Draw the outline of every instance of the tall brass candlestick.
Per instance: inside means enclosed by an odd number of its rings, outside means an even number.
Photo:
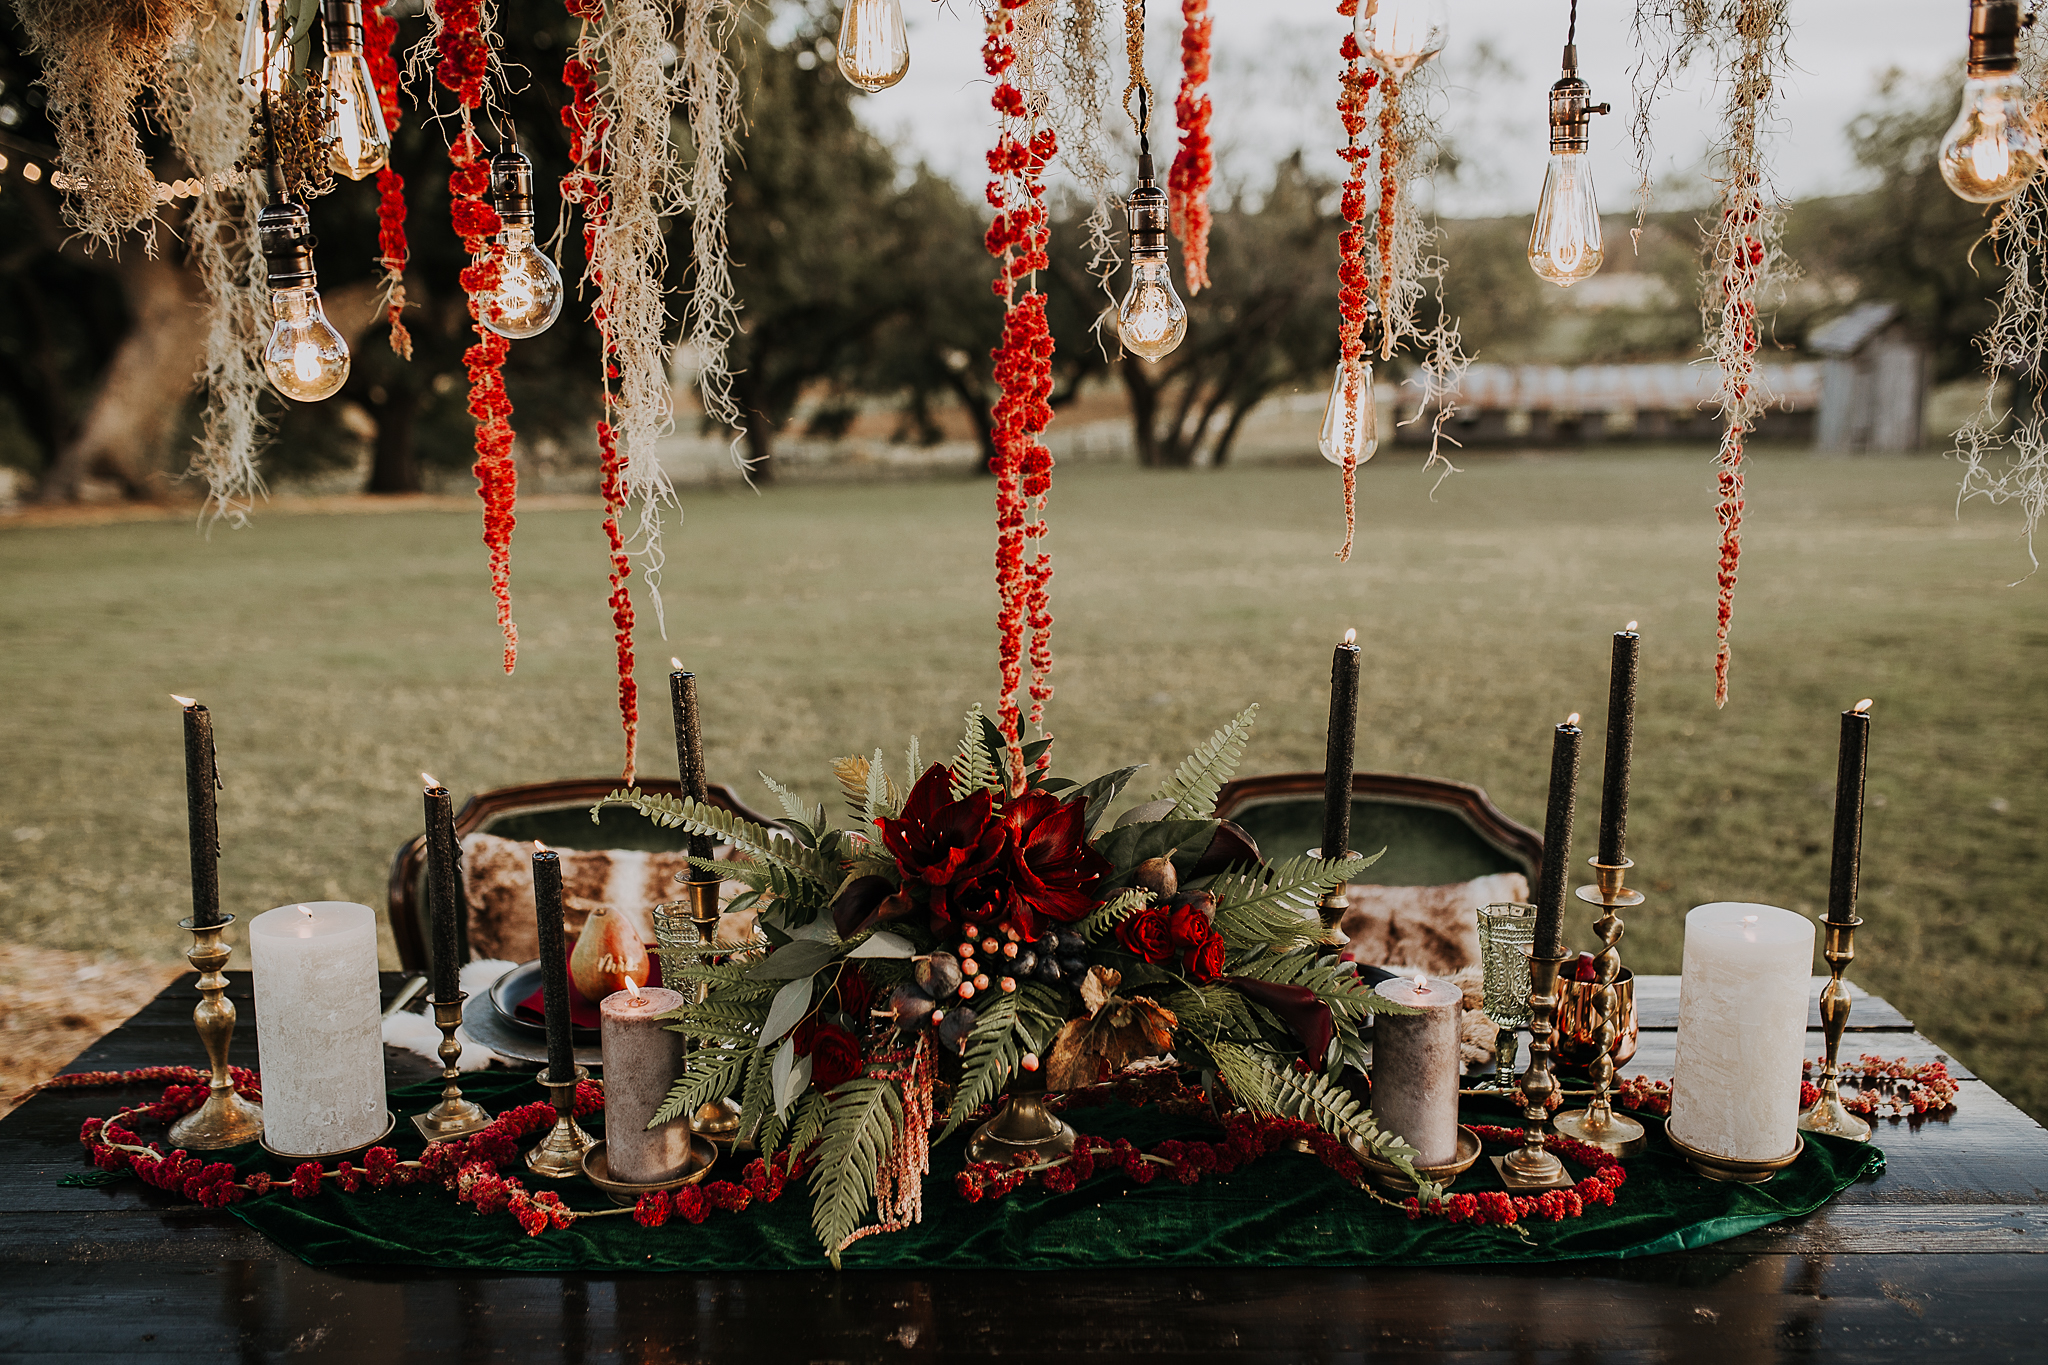
[[[1863,921],[1855,914],[1860,876],[1860,847],[1865,788],[1871,700],[1865,699],[1841,716],[1829,909],[1821,923],[1826,933],[1823,952],[1830,969],[1830,979],[1821,996],[1820,1009],[1826,1044],[1817,1100],[1800,1115],[1799,1128],[1865,1142],[1872,1133],[1868,1123],[1846,1110],[1839,1096],[1839,1048],[1852,1008],[1844,974],[1854,956],[1854,931]]]
[[[1574,1182],[1557,1156],[1545,1147],[1545,1130],[1549,1121],[1548,1099],[1557,1087],[1552,1072],[1552,1039],[1555,1029],[1558,975],[1564,959],[1562,954],[1547,955],[1532,949],[1529,956],[1531,975],[1531,1037],[1530,1064],[1520,1079],[1525,1121],[1523,1147],[1499,1160],[1499,1172],[1506,1187],[1517,1192],[1568,1187]]]
[[[229,1067],[229,1049],[237,1018],[235,1004],[225,996],[226,979],[223,971],[233,950],[220,939],[236,917],[226,914],[203,926],[193,917],[181,921],[180,926],[192,932],[194,941],[186,956],[200,975],[196,984],[202,998],[194,1013],[194,1022],[208,1056],[211,1069],[208,1098],[199,1109],[172,1124],[168,1134],[173,1147],[191,1151],[208,1151],[238,1146],[257,1140],[264,1130],[261,1107],[236,1095]]]
[[[1610,1100],[1615,1072],[1613,1049],[1619,1035],[1623,1012],[1615,983],[1621,970],[1618,948],[1624,925],[1617,911],[1643,903],[1643,895],[1624,886],[1626,872],[1634,863],[1624,858],[1619,865],[1606,864],[1597,856],[1590,861],[1596,872],[1597,885],[1577,888],[1577,897],[1604,909],[1594,928],[1603,945],[1595,955],[1597,991],[1594,997],[1592,1022],[1596,1053],[1589,1067],[1594,1092],[1586,1108],[1558,1114],[1553,1121],[1557,1133],[1596,1146],[1618,1158],[1642,1152],[1647,1142],[1644,1126],[1630,1117],[1613,1113]]]

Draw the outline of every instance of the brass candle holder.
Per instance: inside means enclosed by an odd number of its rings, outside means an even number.
[[[1843,974],[1854,957],[1854,930],[1864,921],[1854,915],[1843,921],[1820,919],[1826,932],[1824,956],[1830,968],[1830,979],[1823,991],[1819,1007],[1826,1040],[1826,1048],[1816,1101],[1800,1114],[1798,1128],[1858,1141],[1868,1141],[1872,1131],[1869,1124],[1846,1109],[1839,1096],[1839,1046],[1851,1012],[1851,1001]]]
[[[1349,905],[1345,884],[1339,883],[1322,897],[1317,906],[1319,917],[1328,935],[1327,942],[1341,942],[1341,936],[1337,934],[1337,927]],[[1319,846],[1306,850],[1305,857],[1323,860],[1326,856]],[[1336,856],[1340,859],[1354,859],[1360,856],[1354,851],[1348,851]]]
[[[436,1024],[444,1036],[437,1050],[443,1064],[443,1090],[439,1101],[427,1111],[412,1116],[413,1123],[430,1143],[466,1136],[487,1127],[493,1120],[491,1115],[479,1105],[463,1097],[459,1081],[458,1062],[462,1048],[455,1035],[462,1021],[462,1008],[468,993],[458,991],[450,1001],[430,996]]]
[[[541,1143],[527,1153],[525,1158],[526,1166],[537,1175],[549,1179],[564,1179],[581,1174],[583,1157],[594,1141],[575,1121],[574,1108],[576,1085],[589,1076],[588,1068],[577,1066],[572,1080],[556,1081],[544,1074],[539,1083],[547,1089],[557,1117],[555,1123]]]
[[[1530,1064],[1520,1078],[1525,1123],[1523,1147],[1496,1162],[1501,1179],[1510,1191],[1521,1192],[1570,1187],[1574,1182],[1558,1157],[1545,1147],[1545,1130],[1549,1120],[1548,1100],[1557,1087],[1552,1071],[1552,1036],[1554,1032],[1558,976],[1565,957],[1537,955],[1532,946],[1528,951],[1531,974],[1530,1015]]]
[[[737,1143],[742,1116],[742,1107],[729,1096],[704,1102],[690,1117],[691,1131],[718,1143]],[[685,884],[691,919],[701,944],[715,944],[719,919],[718,895],[721,881],[694,873]],[[700,1004],[708,993],[708,985],[695,992]]]
[[[1595,1054],[1587,1065],[1594,1092],[1586,1108],[1559,1113],[1553,1121],[1557,1133],[1599,1148],[1618,1158],[1636,1155],[1647,1145],[1646,1131],[1641,1123],[1612,1111],[1610,1100],[1616,1067],[1613,1052],[1626,1016],[1616,983],[1621,968],[1618,946],[1624,927],[1617,910],[1642,904],[1642,893],[1625,888],[1625,875],[1634,862],[1624,857],[1618,864],[1604,864],[1596,857],[1588,860],[1596,871],[1597,885],[1577,888],[1577,897],[1604,910],[1593,927],[1603,946],[1595,955],[1597,989],[1591,1023]]]
[[[209,1096],[200,1108],[170,1125],[169,1138],[174,1148],[190,1151],[209,1151],[239,1146],[259,1139],[264,1128],[261,1107],[236,1095],[229,1067],[229,1049],[237,1018],[236,1006],[224,995],[227,982],[223,971],[233,950],[221,941],[224,930],[235,922],[235,916],[224,913],[216,923],[201,927],[189,916],[179,924],[195,938],[187,953],[188,960],[200,974],[196,985],[201,997],[192,1017],[211,1064]]]

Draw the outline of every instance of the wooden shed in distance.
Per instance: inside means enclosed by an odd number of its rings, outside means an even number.
[[[1822,377],[1815,450],[1846,452],[1900,452],[1917,450],[1922,446],[1929,363],[1927,348],[1900,317],[1897,304],[1869,301],[1814,329],[1807,337],[1807,348],[1821,356]]]

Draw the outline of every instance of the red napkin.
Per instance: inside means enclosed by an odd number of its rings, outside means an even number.
[[[577,989],[573,975],[568,980],[571,1019],[573,1027],[594,1030],[600,1029],[601,1019],[598,1003],[589,1000]],[[515,1016],[524,1023],[545,1026],[544,990],[539,987],[515,1007]],[[663,983],[659,956],[649,952],[651,976],[645,985],[658,986]],[[575,941],[571,939],[566,948],[565,957],[574,955]]]

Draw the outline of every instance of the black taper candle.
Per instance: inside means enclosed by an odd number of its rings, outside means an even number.
[[[1860,850],[1865,792],[1871,700],[1865,699],[1841,715],[1828,914],[1829,921],[1843,923],[1855,918],[1860,876]]]
[[[1350,848],[1351,792],[1354,762],[1360,668],[1360,653],[1353,630],[1347,630],[1344,640],[1337,645],[1333,654],[1326,754],[1325,801],[1321,857],[1333,860],[1345,857]]]
[[[699,703],[694,673],[682,669],[679,660],[672,659],[671,691],[680,781],[683,795],[699,802],[708,800],[708,786],[702,749]],[[691,857],[708,858],[713,856],[713,841],[708,835],[692,834],[688,838],[687,851]],[[702,878],[694,867],[691,874],[693,880]]]
[[[1579,772],[1582,735],[1575,713],[1555,728],[1534,939],[1534,952],[1541,957],[1557,957],[1563,952],[1561,929],[1574,820],[1575,790]]]
[[[575,1071],[559,853],[538,848],[532,859],[545,1025],[548,1048],[548,1075],[542,1079],[559,1083],[573,1079]]]
[[[193,927],[207,927],[221,922],[218,870],[219,842],[216,794],[218,787],[218,765],[210,714],[204,704],[173,696],[183,704]]]
[[[1624,861],[1640,636],[1636,632],[1636,622],[1630,622],[1627,628],[1613,636],[1598,855],[1599,863],[1616,867]]]
[[[424,803],[429,901],[433,928],[432,998],[451,1002],[460,994],[459,971],[468,956],[466,941],[466,915],[450,790],[430,781],[424,791]]]

